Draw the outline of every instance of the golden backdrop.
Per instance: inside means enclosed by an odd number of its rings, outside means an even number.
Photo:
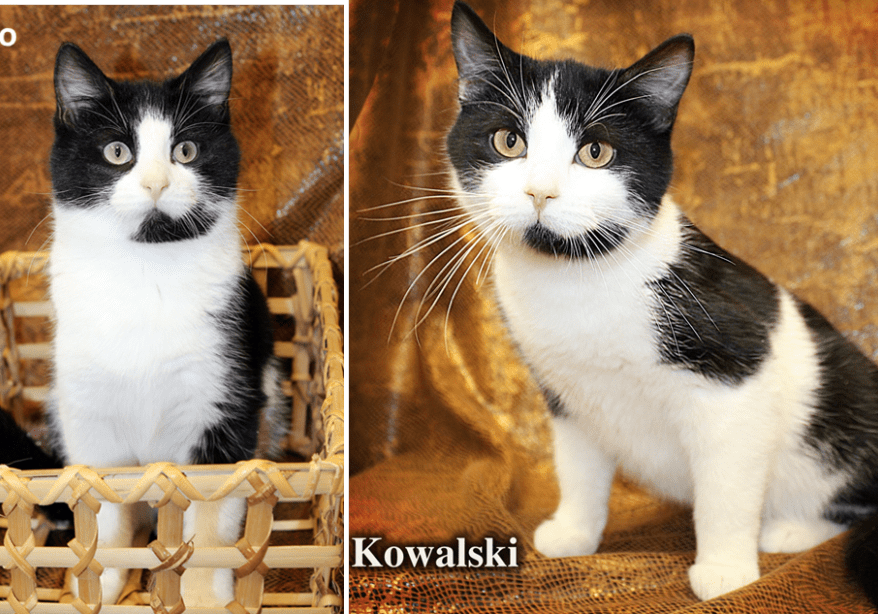
[[[353,0],[350,10],[350,431],[350,534],[384,536],[387,544],[444,544],[457,537],[519,536],[523,563],[518,570],[351,570],[351,611],[362,612],[381,602],[388,609],[458,608],[473,612],[708,611],[867,612],[866,600],[844,576],[840,559],[844,535],[801,555],[760,555],[764,579],[713,604],[699,604],[689,589],[686,570],[695,558],[691,511],[661,503],[620,478],[614,487],[610,523],[597,556],[547,561],[531,550],[532,531],[558,504],[543,400],[503,329],[490,289],[475,266],[456,289],[459,273],[428,316],[421,318],[435,299],[431,282],[445,261],[427,266],[457,235],[382,269],[381,265],[429,235],[429,226],[413,226],[432,217],[398,219],[449,207],[438,191],[448,186],[443,139],[456,114],[456,76],[450,45],[451,0]],[[676,168],[671,191],[678,203],[708,235],[817,307],[872,357],[876,357],[878,209],[878,21],[873,2],[744,1],[740,2],[588,0],[473,0],[472,5],[505,43],[528,54],[546,58],[573,58],[600,66],[627,66],[674,33],[691,32],[697,42],[694,72],[680,109],[674,137]]]

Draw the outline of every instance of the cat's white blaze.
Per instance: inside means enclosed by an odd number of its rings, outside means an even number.
[[[183,216],[191,207],[199,195],[197,175],[184,164],[172,162],[173,127],[169,119],[147,112],[135,128],[136,140],[135,162],[133,168],[114,185],[110,201],[112,208],[127,221],[126,230],[136,229],[146,211],[156,208],[175,218]]]
[[[492,204],[491,208],[495,221],[520,234],[537,220],[562,237],[571,238],[596,229],[601,221],[610,220],[620,222],[632,219],[633,215],[627,204],[628,193],[622,177],[605,169],[590,169],[574,162],[578,147],[571,137],[572,129],[564,119],[558,115],[554,96],[550,88],[543,93],[540,105],[534,110],[526,137],[527,153],[525,157],[512,160],[493,169],[485,175],[482,191]],[[551,196],[546,207],[540,210],[534,207],[535,192]]]
[[[690,575],[693,588],[702,597],[738,587],[758,578],[757,542],[768,551],[805,550],[844,529],[822,518],[823,511],[845,482],[845,476],[828,471],[802,441],[816,403],[814,387],[820,378],[816,345],[790,295],[781,289],[778,321],[770,337],[771,350],[756,373],[739,384],[728,384],[662,361],[654,321],[662,312],[650,283],[662,278],[682,256],[683,218],[675,204],[666,197],[655,218],[630,225],[631,233],[620,247],[601,258],[580,260],[575,272],[570,262],[531,250],[513,238],[498,245],[494,267],[495,287],[508,327],[539,382],[559,396],[566,414],[553,420],[556,463],[562,498],[555,516],[538,528],[534,544],[545,554],[556,556],[589,554],[597,548],[605,522],[609,485],[616,468],[665,497],[693,504],[699,553]],[[496,222],[519,232],[537,219],[567,237],[606,221],[636,220],[638,208],[628,201],[623,177],[612,170],[591,170],[571,162],[576,146],[550,98],[534,115],[526,156],[492,168],[484,172],[483,190]],[[544,208],[535,207],[528,187],[539,181],[554,194]]]

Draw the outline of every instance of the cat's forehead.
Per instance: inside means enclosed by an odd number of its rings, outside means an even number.
[[[587,111],[595,100],[613,93],[613,84],[618,72],[589,66],[572,60],[550,61],[535,60],[526,56],[522,56],[517,75],[511,70],[502,71],[494,76],[503,84],[486,89],[486,97],[504,96],[504,91],[517,92],[517,98],[524,102],[525,119],[530,120],[537,109],[550,99],[561,115],[570,119]]]
[[[151,154],[164,155],[174,134],[174,127],[171,119],[163,114],[148,110],[140,119],[135,128],[138,151],[142,154]]]

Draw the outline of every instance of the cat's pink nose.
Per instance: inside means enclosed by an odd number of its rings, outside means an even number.
[[[558,197],[554,190],[538,189],[525,188],[525,192],[533,198],[533,205],[537,212],[542,212],[548,204],[549,200]]]
[[[156,169],[151,172],[146,173],[141,180],[142,187],[147,191],[154,202],[157,202],[163,190],[169,186],[169,178],[167,174]]]

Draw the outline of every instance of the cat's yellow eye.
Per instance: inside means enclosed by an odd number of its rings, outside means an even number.
[[[191,141],[183,141],[176,145],[173,150],[173,158],[178,162],[185,164],[192,162],[198,156],[198,150],[196,144]]]
[[[524,139],[516,133],[507,129],[500,129],[495,132],[492,138],[492,143],[497,152],[508,158],[517,158],[523,156],[526,152],[526,145]]]
[[[606,143],[597,141],[585,144],[577,154],[576,159],[582,164],[587,167],[596,169],[605,167],[613,160],[615,151],[612,146]]]
[[[103,155],[106,160],[112,164],[117,165],[122,165],[130,162],[133,158],[131,151],[127,145],[119,141],[115,141],[106,145],[103,150]]]

